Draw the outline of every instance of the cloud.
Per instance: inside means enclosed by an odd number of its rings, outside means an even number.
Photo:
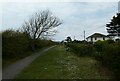
[[[106,32],[105,27],[101,28],[97,28],[100,26],[101,26],[105,25],[108,21],[109,23],[110,18],[112,18],[112,16],[116,14],[117,10],[117,3],[115,2],[60,2],[62,3],[54,2],[42,2],[38,3],[34,2],[35,3],[28,2],[24,3],[12,2],[10,3],[4,3],[3,6],[3,30],[4,30],[8,28],[17,28],[21,27],[24,21],[24,20],[28,20],[30,16],[36,12],[41,11],[39,10],[43,10],[50,9],[53,13],[53,14],[57,16],[61,19],[63,20],[63,24],[57,28],[59,32],[56,35],[53,39],[58,40],[63,40],[65,37],[70,36],[73,38],[75,35],[77,40],[78,38],[79,40],[83,38],[83,31],[86,30],[86,34],[87,36],[93,33],[94,32],[101,32],[106,34]]]
[[[115,1],[111,0],[0,0],[0,2],[118,2],[120,0],[113,0]]]
[[[0,11],[0,24],[1,22],[0,26],[0,30],[2,30],[2,9]],[[2,8],[2,3],[1,5],[0,3],[0,8]]]

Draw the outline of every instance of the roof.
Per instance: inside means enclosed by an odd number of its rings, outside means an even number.
[[[95,37],[109,37],[106,35],[98,33],[95,33],[90,36],[86,38]]]

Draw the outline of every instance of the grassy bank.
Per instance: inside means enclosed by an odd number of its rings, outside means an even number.
[[[107,75],[105,71],[102,72],[99,67],[96,62],[97,62],[97,61],[90,57],[79,57],[74,54],[70,52],[67,52],[65,48],[66,47],[61,46],[57,46],[51,49],[41,56],[34,61],[18,75],[17,75],[16,79],[104,79],[109,78],[107,79],[112,78],[108,75]]]

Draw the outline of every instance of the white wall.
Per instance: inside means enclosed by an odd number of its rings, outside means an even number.
[[[88,38],[87,41],[90,42],[94,41],[93,42],[99,41],[97,40],[104,41],[103,38],[104,37],[97,37],[96,41],[94,37],[92,39],[92,41],[91,41],[91,38]],[[109,37],[105,37],[105,40],[111,39]]]
[[[89,38],[88,37],[87,42],[91,42],[91,38]]]
[[[111,38],[107,37],[106,36],[105,40],[109,40]]]
[[[96,41],[95,38],[93,38],[93,42],[95,42],[99,40],[103,41],[103,37],[97,37]]]

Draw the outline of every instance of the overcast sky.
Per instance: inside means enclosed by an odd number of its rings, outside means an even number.
[[[114,16],[118,11],[118,3],[116,2],[28,2],[24,3],[12,2],[7,2],[2,5],[2,13],[0,11],[0,15],[2,14],[2,24],[0,24],[0,28],[3,30],[10,28],[16,29],[21,27],[25,20],[26,21],[27,21],[29,17],[35,13],[36,12],[40,12],[38,11],[49,9],[54,15],[59,17],[62,21],[63,19],[63,24],[57,28],[58,32],[53,38],[55,40],[62,40],[66,38],[67,36],[71,36],[73,39],[74,35],[76,39],[81,40],[83,39],[83,32],[85,29],[86,33],[86,37],[96,32],[103,33],[103,34],[107,34],[106,27],[105,29],[105,24],[109,22],[113,15]]]

